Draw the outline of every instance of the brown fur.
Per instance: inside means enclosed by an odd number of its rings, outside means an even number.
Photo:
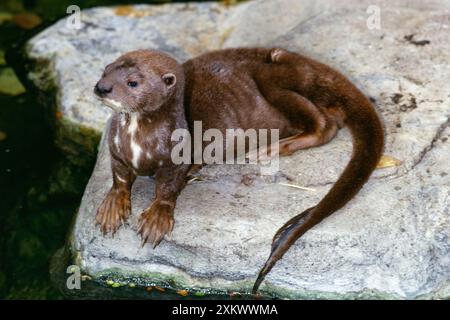
[[[155,82],[153,70],[163,69],[176,76],[176,93],[184,91],[185,116],[180,110],[181,100],[162,95],[166,100],[161,107],[153,108],[149,99],[143,99],[146,110],[157,110],[151,112],[141,111],[142,117],[139,136],[143,140],[150,136],[153,142],[145,145],[146,150],[154,151],[154,144],[163,140],[163,158],[170,154],[171,146],[161,128],[172,128],[185,125],[192,127],[193,121],[202,121],[203,129],[216,128],[224,132],[227,128],[258,129],[280,129],[280,155],[288,155],[298,150],[321,145],[332,139],[340,127],[347,126],[352,133],[354,146],[352,158],[342,174],[326,196],[315,206],[292,218],[275,235],[270,256],[260,273],[253,289],[255,293],[265,276],[295,241],[308,230],[328,216],[345,205],[360,189],[375,168],[382,153],[384,141],[382,125],[371,103],[351,82],[338,72],[309,58],[281,49],[252,48],[248,49],[230,49],[208,53],[190,60],[183,64],[185,83],[179,73],[178,66],[169,58],[169,65],[156,51],[141,51],[124,55],[121,59],[130,59],[141,69],[142,77]],[[183,166],[173,166],[165,162],[164,168],[155,169],[155,162],[142,163],[146,170],[130,170],[130,154],[126,152],[119,156],[113,156],[113,169],[126,177],[126,184],[120,185],[114,179],[114,185],[98,213],[98,219],[104,231],[115,230],[129,213],[129,191],[135,175],[156,173],[157,187],[156,199],[152,206],[144,213],[140,228],[144,242],[150,240],[155,246],[171,230],[173,222],[172,218],[176,197],[184,186],[183,180],[189,171]],[[159,125],[145,125],[146,116],[156,120]],[[126,106],[125,99],[120,97],[116,98]],[[166,114],[161,110],[177,110]],[[109,76],[106,71],[101,81]],[[114,136],[115,124],[110,132]],[[126,144],[127,137],[123,137],[122,141]],[[138,93],[139,99],[144,93]],[[110,148],[113,143],[110,137]]]
[[[173,59],[164,54],[154,51],[135,51],[121,57],[113,63],[107,66],[101,79],[97,84],[94,91],[108,106],[112,104],[105,99],[110,99],[121,103],[121,106],[112,105],[118,112],[113,115],[108,139],[113,177],[113,185],[97,212],[96,220],[104,234],[110,232],[115,233],[132,212],[130,198],[132,185],[137,175],[146,176],[156,176],[156,198],[149,207],[141,214],[138,231],[142,238],[142,244],[149,242],[156,246],[163,239],[164,235],[171,232],[173,228],[173,212],[178,194],[185,185],[185,177],[189,169],[190,165],[174,165],[171,160],[171,150],[175,143],[171,141],[171,133],[178,128],[187,128],[183,103],[183,92],[184,74],[181,66]],[[138,158],[133,153],[133,145],[140,150]],[[135,88],[127,86],[130,81],[139,82]],[[171,81],[166,82],[169,76]]]

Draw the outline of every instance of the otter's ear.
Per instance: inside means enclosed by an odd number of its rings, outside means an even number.
[[[169,88],[173,87],[176,83],[176,76],[172,73],[167,73],[163,75],[162,78],[167,87]]]

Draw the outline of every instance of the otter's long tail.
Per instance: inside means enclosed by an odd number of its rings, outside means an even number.
[[[350,84],[351,90],[347,85],[345,97],[341,97],[342,109],[346,117],[345,123],[353,135],[353,153],[350,161],[337,181],[327,194],[317,205],[306,210],[293,218],[280,228],[274,237],[269,258],[260,272],[253,288],[253,293],[257,292],[261,283],[276,263],[285,253],[295,241],[307,231],[337,210],[343,207],[350,199],[356,195],[376,167],[382,154],[384,143],[383,127],[377,114],[370,102],[357,88]]]

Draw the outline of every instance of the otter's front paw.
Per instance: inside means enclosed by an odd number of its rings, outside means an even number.
[[[138,234],[140,234],[142,239],[142,247],[147,242],[152,244],[154,248],[160,243],[166,234],[170,234],[173,229],[174,220],[173,216],[174,206],[171,202],[165,202],[156,200],[151,204],[150,208],[146,209],[141,215],[139,221]]]
[[[125,221],[131,213],[131,205],[130,196],[129,192],[123,190],[117,189],[112,188],[109,192],[106,197],[103,201],[97,212],[96,219],[96,224],[100,224],[100,228],[103,234],[106,234],[110,232],[115,233],[118,229]]]

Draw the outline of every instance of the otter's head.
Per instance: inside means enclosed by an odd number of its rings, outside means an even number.
[[[183,73],[181,65],[173,58],[161,52],[149,50],[139,50],[130,52],[123,55],[114,62],[106,66],[103,75],[94,88],[94,92],[102,101],[106,105],[119,112],[124,112],[128,113],[132,112],[147,113],[159,109],[162,105],[176,94],[176,85],[178,81],[182,86],[182,82]]]

